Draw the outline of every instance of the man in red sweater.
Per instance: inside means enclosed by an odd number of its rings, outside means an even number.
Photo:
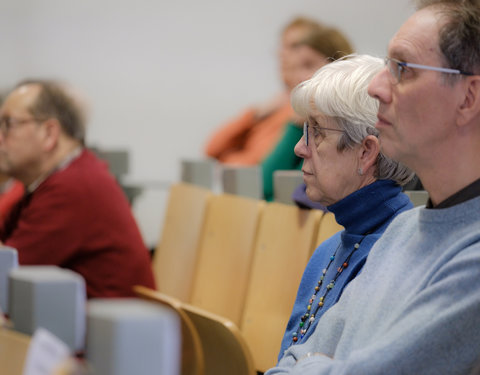
[[[64,86],[48,81],[28,81],[17,86],[8,96],[0,109],[0,171],[17,179],[25,185],[26,194],[9,216],[0,232],[0,238],[3,243],[18,250],[20,264],[55,265],[76,271],[86,279],[88,297],[106,297],[133,296],[132,286],[138,284],[154,288],[154,282],[149,256],[124,194],[110,173],[105,163],[84,147],[85,126],[82,112]]]

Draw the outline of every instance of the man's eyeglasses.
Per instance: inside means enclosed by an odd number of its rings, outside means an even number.
[[[344,133],[344,130],[332,128],[315,126],[311,126],[311,127],[313,131],[313,137],[314,139],[318,137],[318,133],[325,130],[335,131]],[[309,137],[310,139],[309,130],[310,126],[306,120],[304,123],[303,130],[303,134],[306,146],[310,145],[309,144]]]
[[[8,134],[12,128],[17,126],[29,123],[34,123],[39,122],[44,120],[42,120],[33,118],[23,119],[18,119],[10,117],[3,117],[5,118],[0,118],[0,132],[4,137],[8,135]]]
[[[385,57],[385,64],[394,79],[394,83],[396,84],[400,82],[402,78],[402,74],[406,71],[407,68],[428,70],[435,71],[443,73],[465,75],[470,76],[475,74],[468,72],[466,72],[456,69],[437,67],[405,62],[400,61],[396,59],[388,57]]]

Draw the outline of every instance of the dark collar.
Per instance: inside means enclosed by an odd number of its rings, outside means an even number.
[[[352,234],[362,235],[373,230],[387,221],[392,218],[394,213],[400,208],[411,204],[407,196],[401,193],[401,187],[393,181],[389,180],[378,180],[373,183],[366,186],[354,192],[332,205],[328,206],[328,210],[334,213],[336,221],[345,228],[345,233]]]
[[[439,205],[433,206],[430,198],[429,198],[425,208],[434,209],[439,209],[448,208],[474,198],[480,196],[480,179],[478,179],[459,191],[438,204]]]

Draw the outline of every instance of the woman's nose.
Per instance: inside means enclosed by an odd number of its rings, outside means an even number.
[[[308,157],[309,150],[307,144],[306,146],[305,138],[306,137],[302,136],[295,146],[294,149],[295,154],[299,157],[304,158]]]

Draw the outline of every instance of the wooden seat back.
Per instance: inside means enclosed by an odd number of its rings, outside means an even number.
[[[11,330],[0,328],[0,373],[3,375],[15,375],[22,374],[31,339],[30,336]]]
[[[228,194],[221,194],[213,197],[210,201],[199,250],[199,255],[194,276],[191,304],[229,319],[238,325],[240,320],[249,276],[257,226],[265,202]]]
[[[197,186],[179,182],[171,187],[161,237],[156,247],[153,259],[153,269],[158,290],[168,295],[187,302],[191,296],[194,269],[197,261],[199,244],[209,201],[213,195],[211,191]]]
[[[249,349],[237,326],[232,322],[225,318],[191,305],[183,304],[183,308],[193,323],[199,334],[203,350],[205,362],[205,370],[207,375],[255,375],[256,373],[253,360]]]
[[[332,236],[336,233],[344,229],[341,225],[336,222],[334,213],[329,212],[325,212],[321,218],[316,240],[312,249],[312,254],[315,249],[324,241]]]
[[[246,300],[240,328],[251,350],[257,370],[263,372],[275,365],[284,331],[290,315],[303,272],[309,260],[313,243],[317,235],[318,225],[322,212],[314,210],[303,210],[295,206],[278,203],[271,203],[265,208],[260,222]]]

